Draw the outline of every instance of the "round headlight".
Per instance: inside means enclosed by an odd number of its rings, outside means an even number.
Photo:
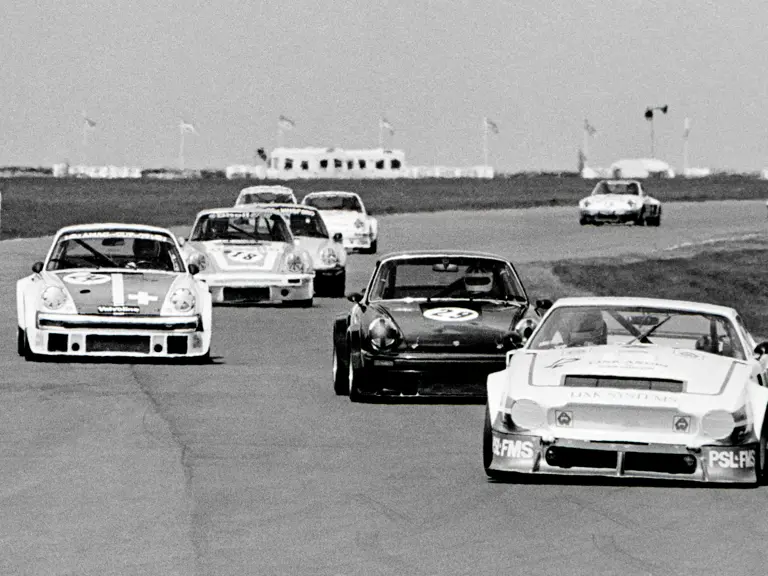
[[[721,439],[726,438],[731,435],[735,427],[735,421],[732,413],[725,410],[712,410],[704,415],[701,421],[701,427],[703,432],[707,435],[715,439]]]
[[[591,203],[590,199],[585,199],[581,201],[581,203],[582,207],[586,208],[589,207],[590,203]]]
[[[399,341],[399,331],[392,321],[384,317],[375,318],[369,325],[368,332],[371,344],[374,349],[381,350],[393,347]]]
[[[173,292],[170,298],[170,302],[175,309],[179,312],[188,312],[194,309],[196,301],[194,294],[189,289],[183,288],[179,288]]]
[[[286,267],[289,272],[298,273],[303,273],[305,270],[305,264],[301,256],[295,253],[290,253],[286,259]]]
[[[44,307],[50,310],[57,310],[63,307],[67,300],[67,294],[61,287],[55,286],[48,286],[43,292],[41,296],[41,300]]]
[[[525,341],[530,337],[533,331],[539,323],[537,321],[531,318],[524,318],[516,324],[514,329],[523,339]]]
[[[189,257],[189,264],[193,264],[197,265],[200,271],[205,270],[208,266],[208,261],[205,255],[199,252],[196,252]]]
[[[320,254],[320,258],[323,264],[329,266],[334,266],[338,264],[339,258],[335,250],[331,248],[324,248]]]
[[[528,429],[534,429],[543,425],[545,421],[545,414],[543,408],[535,401],[527,399],[522,399],[515,402],[511,408],[510,415],[513,423],[518,427]]]

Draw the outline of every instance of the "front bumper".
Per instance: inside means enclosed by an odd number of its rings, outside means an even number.
[[[632,443],[592,442],[583,440],[561,439],[546,442],[537,436],[504,433],[493,429],[491,433],[492,460],[489,468],[496,471],[535,474],[577,475],[678,480],[725,483],[756,483],[757,442],[733,446],[704,446],[693,450],[683,445]]]
[[[216,273],[218,274],[200,275],[199,278],[207,283],[214,304],[261,303],[276,303],[293,301],[310,300],[314,294],[314,274],[278,274],[272,273],[255,275],[229,274]]]
[[[604,222],[623,223],[636,221],[640,213],[640,209],[612,210],[582,209],[580,212],[580,220],[584,222]]]
[[[184,358],[204,355],[210,350],[211,330],[205,330],[199,316],[159,317],[72,315],[38,314],[36,325],[27,327],[27,337],[32,354],[51,356]]]
[[[348,251],[352,251],[366,249],[370,248],[374,239],[372,234],[368,233],[352,233],[344,234],[344,232],[342,241],[344,248]]]
[[[317,267],[314,269],[315,275],[315,279],[329,279],[336,278],[345,273],[345,266],[335,266],[333,267],[326,267],[328,268]]]
[[[483,399],[487,396],[487,375],[505,368],[505,356],[501,354],[451,353],[434,353],[378,354],[363,350],[361,355],[362,369],[364,375],[362,379],[362,393],[383,396],[415,396],[467,397]]]

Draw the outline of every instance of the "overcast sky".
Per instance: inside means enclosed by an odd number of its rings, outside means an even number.
[[[277,118],[283,114],[296,124],[282,139],[285,146],[378,147],[378,118],[385,117],[396,131],[384,144],[404,150],[408,164],[466,166],[483,162],[482,118],[487,115],[500,129],[488,138],[490,163],[499,171],[575,170],[585,117],[599,131],[588,142],[590,164],[603,167],[620,158],[651,156],[650,123],[643,118],[646,107],[669,105],[669,114],[655,113],[655,155],[681,168],[684,118],[690,117],[689,157],[692,166],[755,172],[768,164],[768,2],[684,0],[378,0],[205,0],[3,0],[0,4],[0,165],[49,165],[62,161],[154,167],[179,165],[179,118],[195,125],[198,133],[185,135],[184,157],[187,167],[216,168],[252,161],[256,148],[277,146]],[[97,125],[84,137],[83,110]]]

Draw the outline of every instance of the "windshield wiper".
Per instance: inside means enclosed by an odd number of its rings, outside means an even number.
[[[639,340],[643,343],[650,343],[647,339],[653,332],[672,318],[672,314],[650,328],[645,332],[640,334],[625,344],[626,345],[630,345]]]

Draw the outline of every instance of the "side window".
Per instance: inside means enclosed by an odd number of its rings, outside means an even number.
[[[284,169],[287,170],[292,170],[293,168],[293,159],[289,158],[286,158],[284,164]]]
[[[302,168],[300,169],[305,171],[309,169],[309,162],[306,160],[302,161],[301,162],[300,167]]]
[[[384,169],[385,165],[385,164],[384,160],[377,160],[375,164],[376,169]]]
[[[391,160],[391,168],[394,170],[400,169],[401,165],[401,164],[400,160],[396,159],[392,159],[394,160]]]
[[[362,159],[361,158],[358,162],[359,168],[361,169],[365,169],[366,167],[366,160]]]
[[[326,169],[328,168],[328,159],[321,159],[319,163],[321,169]]]

